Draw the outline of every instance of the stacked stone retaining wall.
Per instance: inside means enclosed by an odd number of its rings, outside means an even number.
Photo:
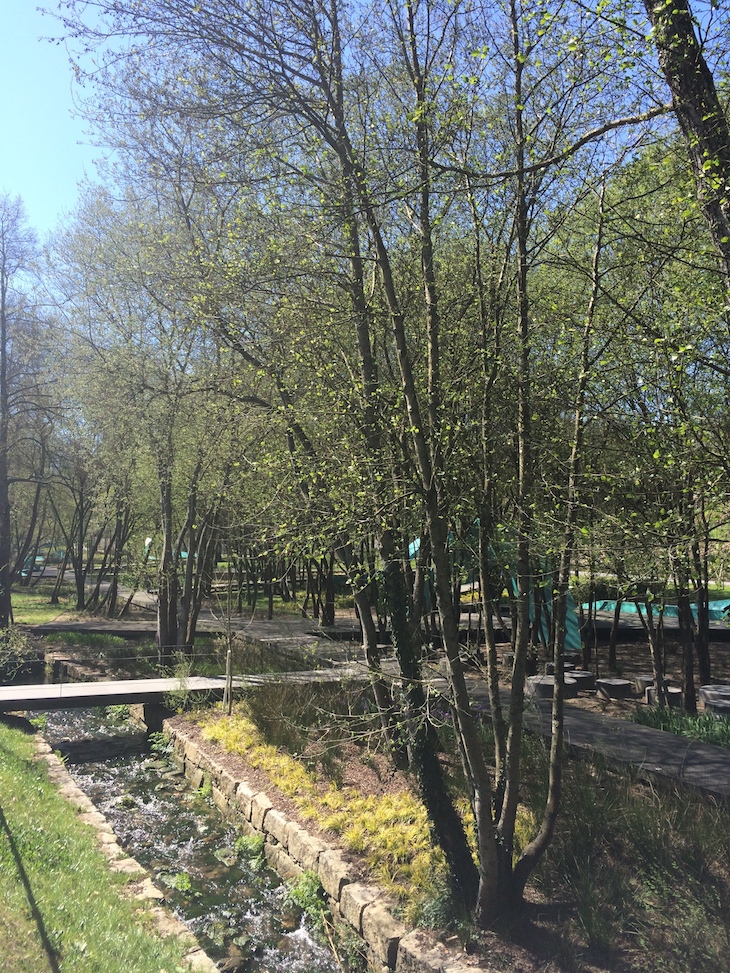
[[[280,812],[266,793],[254,787],[241,775],[234,775],[220,764],[211,753],[182,728],[166,722],[163,730],[172,740],[174,757],[195,788],[209,782],[213,801],[224,815],[239,825],[245,834],[260,834],[265,840],[264,849],[267,860],[283,879],[292,879],[308,870],[316,873],[327,896],[331,912],[336,921],[344,922],[363,940],[370,967],[380,973],[472,973],[480,966],[477,961],[448,949],[431,935],[421,930],[409,930],[391,911],[392,903],[382,888],[358,881],[351,867],[340,851],[313,835]]]

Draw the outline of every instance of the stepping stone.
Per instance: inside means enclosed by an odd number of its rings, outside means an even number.
[[[528,695],[544,699],[552,699],[555,684],[553,675],[531,676],[526,681],[526,691]],[[578,692],[578,684],[572,677],[566,676],[563,682],[564,698],[568,699],[576,697]]]
[[[577,682],[579,691],[595,690],[595,677],[592,672],[585,670],[572,670],[569,677]]]
[[[635,676],[634,680],[637,691],[643,694],[648,687],[654,687],[654,678],[652,673],[643,673]],[[663,679],[663,683],[665,688],[672,682],[671,677],[665,676]]]
[[[705,708],[707,712],[713,713],[716,717],[730,720],[730,699],[712,699],[705,701]]]
[[[545,662],[545,675],[554,675],[554,662]],[[573,663],[564,662],[564,672],[572,672],[575,668]]]
[[[603,678],[596,680],[597,693],[607,699],[624,699],[629,698],[632,694],[632,684],[628,679],[614,678]]]
[[[673,708],[681,708],[682,704],[682,690],[678,687],[674,687],[665,685],[665,690],[666,706]],[[656,705],[656,693],[652,680],[652,685],[646,688],[644,696],[645,702],[649,705]]]
[[[634,682],[637,693],[644,696],[647,689],[654,686],[654,678],[652,674],[646,673],[638,674],[634,677]]]
[[[726,700],[730,701],[730,685],[724,684],[712,684],[699,687],[699,695],[703,702],[707,705],[708,701],[722,700]]]
[[[665,692],[667,701],[667,705],[671,708],[682,708],[682,691],[680,687],[665,686]]]

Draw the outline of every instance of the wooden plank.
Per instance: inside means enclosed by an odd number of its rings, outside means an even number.
[[[222,696],[225,685],[225,675],[211,677],[191,676],[183,679],[176,677],[51,684],[0,686],[0,713],[24,710],[51,710],[160,701],[167,694],[183,691],[207,692]],[[366,682],[368,678],[366,671],[356,666],[344,666],[331,669],[300,672],[237,676],[233,678],[233,688],[254,687],[284,681],[295,683],[336,682],[345,679]]]

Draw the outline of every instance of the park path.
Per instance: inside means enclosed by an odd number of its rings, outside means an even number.
[[[564,709],[564,728],[566,745],[576,756],[598,754],[613,766],[636,767],[641,775],[660,783],[678,783],[730,803],[730,749],[693,740],[663,731],[633,723],[624,718],[590,712],[566,702]],[[531,700],[526,710],[527,724],[548,739],[551,734],[551,700]],[[481,704],[485,712],[489,710],[487,688],[484,680],[472,679],[470,685],[472,698]]]

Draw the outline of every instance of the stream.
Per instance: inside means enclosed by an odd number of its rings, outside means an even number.
[[[51,747],[63,754],[72,777],[108,820],[124,850],[144,866],[165,896],[166,903],[189,928],[220,969],[235,973],[332,973],[338,968],[330,952],[314,941],[296,908],[287,905],[280,878],[264,864],[261,856],[247,857],[237,831],[201,793],[192,790],[185,777],[163,753],[152,751],[144,733],[128,722],[116,719],[112,710],[69,710],[42,714],[46,724],[43,732]]]

